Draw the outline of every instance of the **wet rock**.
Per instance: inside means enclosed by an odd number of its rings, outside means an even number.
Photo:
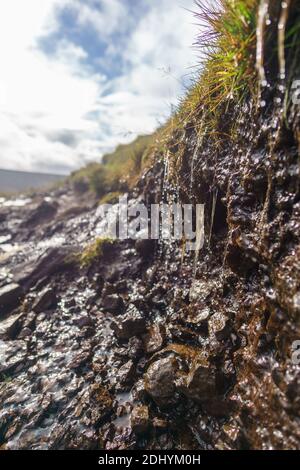
[[[15,308],[19,304],[22,297],[22,290],[19,284],[13,283],[14,284],[9,284],[1,288],[0,289],[0,317],[5,314],[8,313]]]
[[[189,398],[196,401],[201,402],[209,400],[216,395],[216,375],[215,368],[208,362],[207,358],[204,354],[200,355],[197,358],[193,363],[182,388],[182,392]]]
[[[94,325],[94,323],[90,316],[86,315],[80,317],[79,318],[74,320],[74,324],[78,326],[80,328],[89,327],[93,327]]]
[[[215,281],[211,280],[202,281],[198,280],[194,280],[192,284],[189,292],[189,296],[190,302],[204,302],[208,299],[213,295],[215,290],[216,290],[216,285]]]
[[[129,360],[129,361],[119,368],[118,372],[117,373],[117,377],[120,384],[124,386],[131,385],[135,375],[135,368],[134,364],[132,360]]]
[[[209,323],[209,331],[211,335],[215,335],[215,336],[218,340],[222,340],[226,338],[230,335],[231,329],[230,321],[229,320],[224,314],[220,313],[216,313],[210,318]]]
[[[44,311],[48,310],[57,305],[57,299],[55,291],[51,288],[46,288],[38,295],[32,307],[32,310],[36,313],[41,313]]]
[[[37,208],[32,211],[27,218],[22,224],[23,227],[31,228],[46,222],[54,218],[58,208],[58,204],[54,201],[50,202],[43,200],[37,207]]]
[[[133,399],[139,401],[143,401],[146,399],[147,395],[146,389],[145,386],[145,382],[143,379],[139,379],[139,380],[135,382],[134,386],[131,393],[132,393]]]
[[[15,279],[26,292],[37,283],[41,278],[45,278],[49,279],[53,274],[61,272],[69,268],[70,267],[69,260],[76,255],[77,251],[76,247],[64,246],[60,246],[62,247],[50,248],[42,255],[37,260],[28,262],[18,266],[12,270]]]
[[[141,405],[139,406],[135,406],[132,411],[131,413],[130,420],[130,424],[132,428],[133,432],[139,435],[145,434],[148,430],[150,425],[149,414],[149,410],[147,406],[145,405]]]
[[[27,346],[26,342],[21,340],[13,341],[6,341],[0,340],[0,355],[1,359],[0,364],[0,373],[9,373],[13,371],[21,364],[26,360],[27,352]]]
[[[196,330],[190,327],[186,327],[179,325],[173,325],[168,328],[168,332],[171,337],[173,341],[188,342],[192,342],[197,343],[199,339],[199,332],[195,331]]]
[[[143,344],[142,340],[140,338],[136,337],[132,337],[131,339],[130,337],[128,344],[128,348],[127,353],[129,357],[133,359],[137,359],[141,357],[142,356],[144,351]]]
[[[3,210],[3,208],[1,208],[0,213],[0,223],[2,223],[6,220],[9,215],[9,211],[7,210]]]
[[[199,325],[203,323],[207,323],[211,313],[209,307],[199,308],[201,307],[197,308],[193,308],[193,310],[189,312],[188,316],[187,317],[187,322],[192,324],[195,325]]]
[[[155,307],[161,310],[164,310],[167,304],[166,293],[167,295],[167,290],[163,286],[159,284],[153,288],[147,296],[146,299]]]
[[[121,296],[120,296],[116,294],[111,294],[113,295],[107,295],[103,297],[101,304],[102,308],[107,311],[115,314],[119,314],[123,313],[124,309],[124,302]]]
[[[166,430],[169,426],[169,425],[168,421],[157,417],[154,417],[152,421],[152,427],[157,431],[161,431]]]
[[[177,402],[178,398],[176,395],[176,379],[178,376],[180,368],[180,364],[178,358],[173,354],[152,363],[149,367],[145,375],[144,382],[146,391],[160,408],[164,408],[173,405]]]
[[[152,354],[158,351],[163,347],[166,335],[166,330],[164,326],[160,324],[155,324],[149,327],[147,334],[143,337],[145,352],[148,354]]]
[[[80,351],[79,353],[75,355],[69,363],[68,366],[68,368],[72,369],[76,369],[75,370],[85,366],[88,365],[91,355],[90,351]]]
[[[233,446],[238,447],[243,440],[243,434],[241,429],[238,424],[232,420],[232,421],[223,426],[222,431],[223,429],[224,436],[228,443]]]
[[[30,337],[32,334],[32,330],[26,327],[22,329],[21,330],[18,336],[18,339],[24,339]]]
[[[232,415],[234,408],[234,402],[228,401],[226,400],[222,397],[213,397],[213,396],[209,399],[202,403],[202,406],[208,415],[218,418],[223,418]]]
[[[113,401],[113,399],[107,388],[100,384],[95,384],[91,387],[91,391],[90,394],[91,398],[97,402],[97,404],[101,411],[102,417],[104,413],[108,413],[111,412]]]
[[[22,322],[21,321],[23,314],[17,313],[19,314],[9,316],[7,319],[0,321],[0,339],[4,339],[5,338],[9,339],[13,339],[17,336],[19,331],[20,331]]]
[[[111,327],[115,333],[118,338],[122,340],[127,340],[133,336],[137,336],[145,332],[146,327],[146,323],[145,319],[141,314],[139,310],[133,305],[131,305],[126,312],[125,316],[120,319],[120,321],[116,321],[112,322]]]
[[[151,256],[153,256],[155,248],[155,240],[143,239],[138,239],[136,242],[135,247],[140,256],[144,259],[150,260]]]
[[[76,307],[76,300],[73,298],[69,298],[71,299],[65,299],[64,302],[64,308],[68,309]]]

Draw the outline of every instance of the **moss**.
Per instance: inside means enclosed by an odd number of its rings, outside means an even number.
[[[118,203],[119,198],[122,194],[121,192],[117,191],[115,192],[110,192],[101,198],[99,202],[100,205],[105,204],[114,204]]]
[[[104,238],[99,238],[97,239],[89,245],[88,245],[80,256],[80,262],[81,266],[86,267],[90,266],[95,260],[99,260],[104,254],[106,249],[111,246],[114,242],[112,239],[103,237]]]

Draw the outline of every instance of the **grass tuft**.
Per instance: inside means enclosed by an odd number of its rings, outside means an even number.
[[[110,247],[114,242],[114,240],[110,238],[106,237],[105,238],[103,237],[104,238],[99,238],[97,239],[89,245],[88,245],[80,256],[80,265],[83,267],[87,267],[91,266],[94,261],[97,260],[101,259],[101,258],[104,254],[106,249]]]

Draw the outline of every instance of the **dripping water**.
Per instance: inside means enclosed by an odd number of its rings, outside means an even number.
[[[285,81],[286,75],[286,70],[285,47],[285,42],[286,28],[291,4],[291,0],[286,0],[282,2],[281,7],[282,8],[279,22],[278,27],[278,57],[279,65],[280,79]]]
[[[258,12],[257,33],[257,47],[256,64],[259,76],[260,86],[264,87],[267,86],[267,82],[266,77],[264,63],[264,45],[266,25],[267,26],[270,24],[270,20],[268,12],[269,10],[269,0],[261,0]]]

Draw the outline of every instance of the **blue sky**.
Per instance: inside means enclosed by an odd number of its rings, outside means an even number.
[[[198,56],[192,46],[197,34],[197,28],[192,13],[186,10],[195,8],[192,0],[6,0],[0,3],[0,59],[1,63],[0,86],[0,168],[66,173],[94,160],[99,160],[104,153],[111,150],[118,144],[128,142],[139,134],[152,132],[158,125],[165,121],[193,75]]]

